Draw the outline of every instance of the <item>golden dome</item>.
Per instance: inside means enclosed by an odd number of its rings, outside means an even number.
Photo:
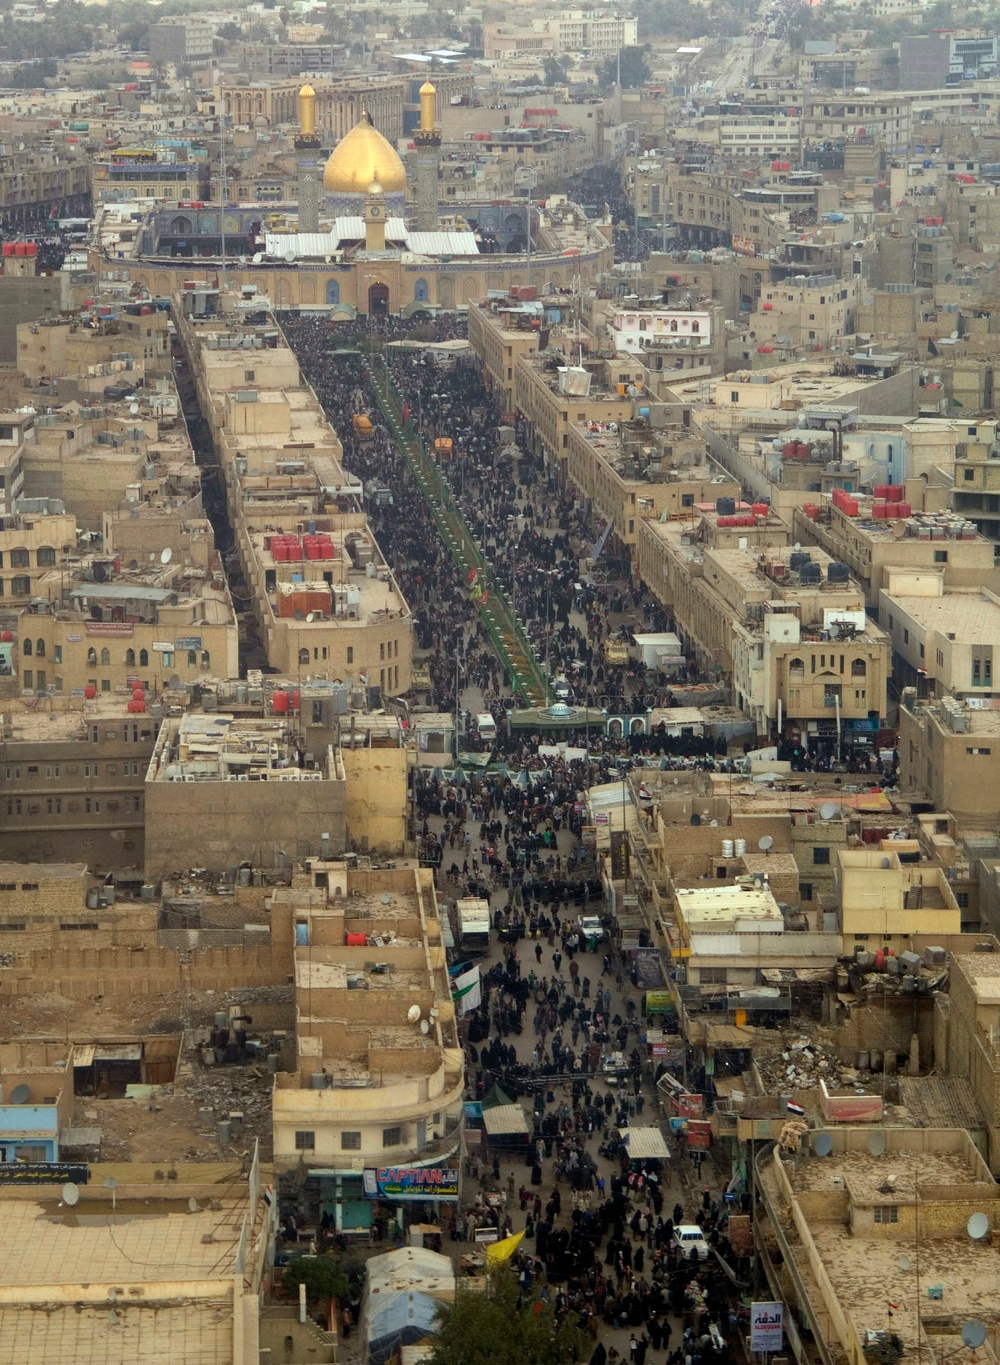
[[[428,81],[420,87],[419,93],[420,95],[429,94],[436,94],[436,87]]]
[[[362,119],[341,141],[331,154],[324,171],[323,182],[325,190],[335,193],[366,194],[373,183],[377,182],[385,192],[403,191],[406,185],[406,173],[402,162],[392,146],[366,119]]]

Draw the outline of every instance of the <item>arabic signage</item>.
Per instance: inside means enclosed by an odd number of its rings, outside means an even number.
[[[440,1167],[383,1167],[379,1168],[365,1168],[363,1175],[363,1191],[366,1198],[400,1201],[431,1200],[458,1200],[460,1170]]]
[[[132,636],[134,628],[133,623],[129,622],[105,621],[88,621],[84,623],[87,636]]]
[[[751,1303],[751,1327],[750,1348],[752,1352],[773,1353],[781,1352],[783,1348],[783,1303],[774,1301]]]
[[[706,1151],[710,1150],[712,1143],[712,1127],[711,1122],[706,1120],[685,1119],[688,1150],[699,1150]]]
[[[70,1182],[78,1184],[87,1184],[89,1180],[89,1166],[64,1163],[27,1163],[15,1162],[13,1163],[0,1163],[0,1184],[60,1184]]]
[[[184,636],[176,639],[174,644],[174,648],[179,651],[184,650],[200,650],[202,647],[202,636]]]
[[[647,1014],[658,1012],[667,1012],[675,1009],[672,992],[668,989],[663,990],[646,990],[646,1008]]]

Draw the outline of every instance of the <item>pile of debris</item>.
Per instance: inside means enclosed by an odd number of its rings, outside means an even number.
[[[766,1093],[788,1093],[815,1089],[822,1080],[831,1091],[851,1087],[862,1093],[870,1093],[881,1080],[870,1071],[872,1054],[858,1054],[858,1065],[844,1064],[837,1056],[815,1040],[804,1036],[799,1036],[792,1041],[787,1041],[781,1051],[756,1055],[755,1062]]]

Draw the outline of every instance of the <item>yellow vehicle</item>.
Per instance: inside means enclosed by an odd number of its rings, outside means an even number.
[[[453,456],[453,442],[451,438],[445,438],[441,437],[434,440],[434,452],[437,459],[442,460],[451,460]]]
[[[625,666],[629,661],[628,645],[619,640],[606,640],[604,647],[605,661],[610,665]]]
[[[374,436],[374,428],[370,418],[364,414],[357,414],[353,416],[352,423],[355,433],[360,441],[372,440]]]

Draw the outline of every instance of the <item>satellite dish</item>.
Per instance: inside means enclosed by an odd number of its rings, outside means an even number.
[[[75,1206],[79,1200],[79,1188],[75,1183],[69,1182],[62,1187],[62,1202],[71,1207]]]
[[[166,547],[160,554],[160,562],[164,565],[169,564],[172,558],[172,550],[170,547]]]
[[[718,827],[718,819],[713,819],[710,823],[710,828],[714,828]]]
[[[312,612],[308,612],[305,618],[307,623],[312,622],[315,618],[316,613]]]
[[[887,871],[891,866],[891,860],[887,857],[883,857],[880,862],[880,868]]]
[[[832,1138],[829,1133],[824,1132],[820,1132],[815,1135],[812,1145],[814,1154],[820,1157],[826,1157],[831,1154],[833,1147]]]
[[[116,1177],[108,1175],[103,1178],[103,1185],[105,1189],[116,1190],[118,1182]]]
[[[30,1100],[30,1087],[26,1084],[20,1084],[15,1087],[12,1092],[10,1098],[10,1102],[16,1105],[27,1104]]]
[[[694,827],[700,826],[702,822],[701,816],[696,812],[691,815],[690,820],[690,825]]]
[[[427,1019],[422,1019],[420,1023],[420,1031],[425,1037],[429,1032],[431,1027]]]
[[[886,1140],[885,1133],[876,1129],[870,1133],[867,1139],[867,1151],[873,1156],[879,1156],[885,1153],[886,1145]]]
[[[794,552],[801,552],[801,543],[798,541],[796,541],[794,547]]]
[[[974,1350],[979,1348],[985,1343],[987,1335],[987,1327],[982,1321],[971,1319],[963,1323],[961,1330],[961,1337],[964,1345],[968,1348]]]
[[[767,852],[773,847],[773,836],[769,835],[763,835],[758,841],[757,846],[759,851]]]
[[[823,803],[820,807],[819,814],[824,821],[828,821],[834,818],[838,809],[835,804],[829,801]]]
[[[967,1233],[974,1240],[983,1240],[989,1232],[990,1227],[987,1215],[981,1211],[971,1214],[967,1222]]]
[[[139,404],[135,402],[130,404],[129,411],[131,415],[137,415],[139,411]]]
[[[391,902],[391,895],[387,892],[383,892],[381,898],[381,903],[387,907]]]
[[[959,339],[959,331],[954,329],[950,335],[950,340],[955,340]]]
[[[408,1021],[413,1024],[417,1023],[421,1016],[421,1009],[419,1005],[415,1004],[409,1008],[407,1015]]]
[[[912,1263],[911,1258],[905,1255],[901,1255],[898,1259],[898,1267],[900,1271],[907,1272],[912,1268]]]
[[[199,1205],[197,1199],[193,1196],[188,1199],[188,1206],[189,1212],[194,1213],[199,1210]]]

